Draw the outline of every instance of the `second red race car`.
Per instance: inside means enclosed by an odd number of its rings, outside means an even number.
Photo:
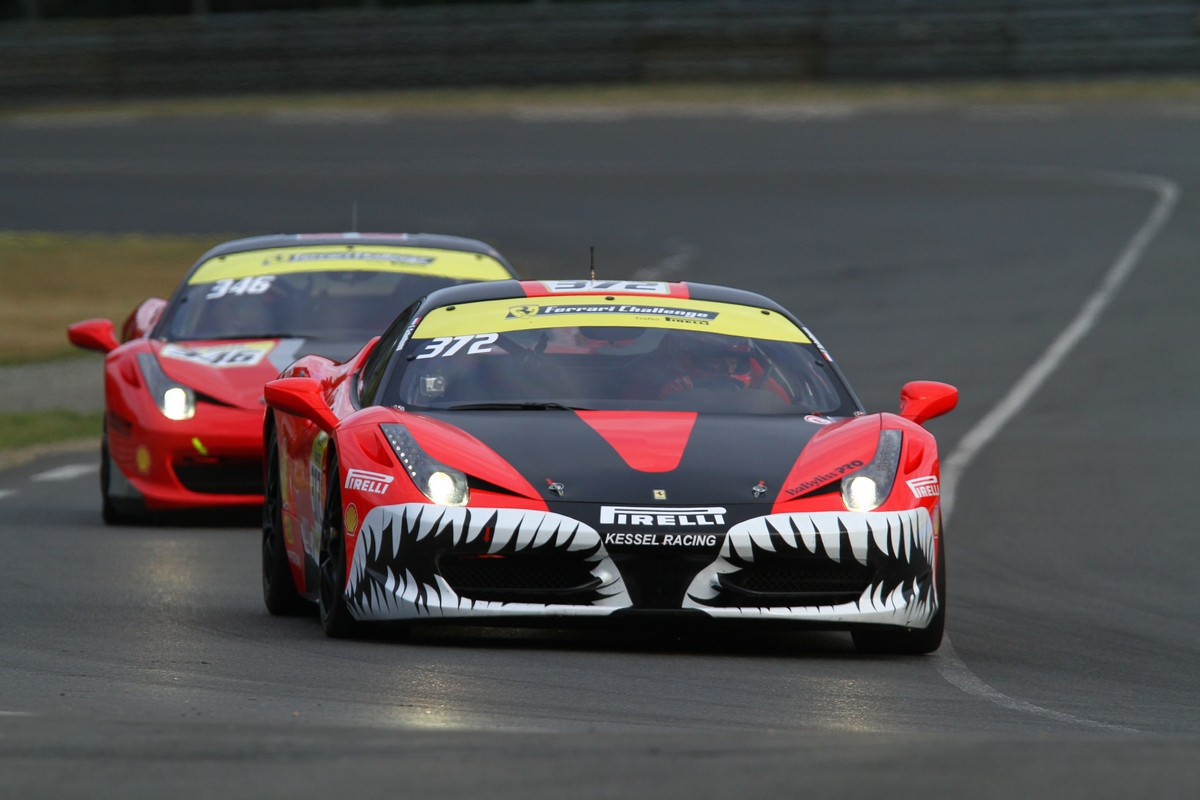
[[[112,321],[91,319],[69,327],[69,340],[78,346],[106,353],[105,370],[106,411],[102,447],[101,482],[103,517],[107,523],[129,522],[170,509],[252,506],[262,503],[262,448],[263,386],[297,358],[313,353],[336,362],[350,357],[388,326],[398,310],[435,290],[465,283],[511,279],[514,273],[503,257],[488,245],[471,239],[427,234],[349,234],[269,235],[228,242],[209,251],[191,268],[170,300],[153,298],[142,303],[124,323],[119,342]]]
[[[828,353],[788,310],[760,295],[703,284],[606,281],[512,281],[442,289],[404,311],[379,341],[340,365],[314,354],[301,359],[266,387],[267,480],[263,538],[263,583],[267,608],[275,614],[304,613],[315,603],[327,634],[348,637],[377,622],[633,623],[645,619],[850,630],[859,650],[923,654],[939,647],[945,618],[945,566],[936,441],[920,424],[955,407],[958,391],[942,383],[916,381],[903,387],[900,414],[866,414]]]

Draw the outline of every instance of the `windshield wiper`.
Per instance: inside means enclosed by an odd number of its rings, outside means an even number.
[[[572,411],[579,410],[591,410],[582,408],[564,405],[556,402],[515,402],[509,403],[489,402],[487,403],[474,403],[449,406],[446,410],[568,410]]]

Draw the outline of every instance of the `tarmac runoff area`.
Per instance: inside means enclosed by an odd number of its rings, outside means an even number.
[[[104,410],[103,358],[88,356],[36,363],[0,366],[0,412],[26,412],[53,409],[68,409],[80,412],[99,412]]]
[[[0,794],[19,796],[354,796],[655,797],[1190,797],[1200,793],[1200,548],[1188,489],[1200,479],[1200,314],[1200,210],[1200,117],[1164,107],[1063,105],[1060,114],[981,114],[954,107],[769,119],[744,117],[515,118],[510,116],[287,123],[261,119],[141,119],[110,126],[0,127],[0,217],[13,229],[173,232],[340,230],[357,200],[360,229],[448,231],[491,241],[531,278],[584,274],[588,245],[597,246],[598,274],[725,283],[770,294],[804,319],[838,360],[869,409],[893,409],[905,380],[942,379],[961,388],[961,408],[934,423],[955,505],[947,530],[950,642],[930,658],[861,657],[841,633],[704,638],[560,632],[430,630],[408,641],[328,641],[311,619],[272,620],[261,606],[255,529],[195,526],[107,528],[100,524],[94,453],[58,453],[0,472],[0,598],[8,609],[0,642]]]

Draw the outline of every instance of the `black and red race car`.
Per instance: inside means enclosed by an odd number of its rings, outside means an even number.
[[[125,322],[118,342],[112,321],[97,318],[71,325],[67,336],[76,345],[106,353],[105,372],[106,415],[102,451],[101,488],[104,521],[111,523],[132,521],[154,512],[171,509],[252,506],[262,503],[262,446],[263,386],[299,356],[314,353],[344,361],[389,325],[397,310],[436,289],[476,281],[512,279],[512,268],[494,249],[481,242],[457,237],[422,234],[337,233],[263,236],[227,242],[205,253],[186,275],[170,300],[153,298],[143,302]]]
[[[936,441],[920,424],[955,407],[958,391],[942,383],[916,382],[903,387],[900,414],[866,414],[832,359],[808,330],[783,307],[757,294],[702,284],[610,281],[505,281],[441,289],[407,308],[381,338],[341,365],[317,355],[303,357],[265,388],[267,461],[262,570],[267,608],[274,614],[303,613],[316,601],[322,626],[331,636],[351,636],[372,622],[438,620],[570,623],[585,620],[686,619],[768,621],[794,626],[850,630],[859,650],[922,654],[940,646],[945,613],[945,570],[939,509],[939,465]]]

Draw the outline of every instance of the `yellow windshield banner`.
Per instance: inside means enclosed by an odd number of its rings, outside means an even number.
[[[778,341],[809,343],[808,337],[783,315],[766,310],[733,304],[672,298],[663,300],[623,296],[611,300],[588,297],[536,298],[483,301],[434,309],[421,322],[414,334],[414,338],[423,339],[562,327],[590,326],[607,327],[634,327],[700,331],[718,334]]]
[[[219,256],[203,263],[188,280],[190,285],[211,283],[220,280],[304,272],[365,271],[416,274],[460,280],[506,280],[512,277],[499,261],[487,255],[460,251],[380,245],[314,245],[249,251]]]

